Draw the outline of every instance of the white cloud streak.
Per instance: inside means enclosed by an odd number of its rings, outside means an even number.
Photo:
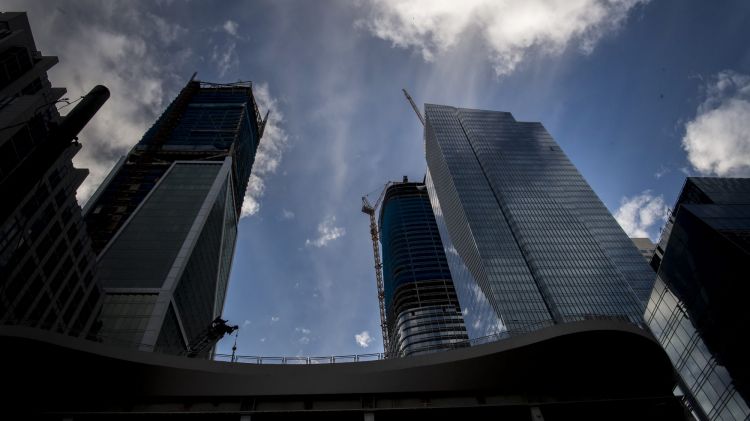
[[[698,108],[696,117],[685,125],[685,134],[682,140],[682,147],[687,153],[689,162],[695,170],[704,175],[729,176],[750,176],[750,76],[730,71],[722,71],[706,85],[706,99]]]
[[[346,230],[342,227],[335,226],[336,219],[335,216],[330,216],[323,220],[317,227],[318,237],[312,240],[308,238],[305,243],[306,246],[322,247],[326,246],[329,242],[346,235]]]
[[[620,206],[614,215],[617,221],[629,237],[648,237],[655,240],[655,235],[651,235],[654,228],[658,228],[658,225],[667,219],[669,210],[662,195],[656,196],[652,194],[648,189],[640,194],[632,197],[622,197]]]
[[[258,106],[262,113],[271,111],[261,140],[257,150],[251,176],[245,195],[242,208],[241,217],[246,217],[256,214],[260,209],[260,200],[265,190],[265,179],[269,176],[276,173],[282,158],[283,152],[288,147],[289,138],[283,127],[284,116],[279,108],[277,100],[271,96],[268,85],[264,83],[253,84],[253,92]]]
[[[617,29],[633,7],[649,0],[462,0],[370,0],[370,16],[355,22],[357,26],[366,28],[378,37],[392,42],[394,46],[415,49],[428,61],[457,45],[462,39],[474,37],[483,41],[496,74],[500,76],[511,73],[532,49],[548,54],[559,54],[570,45],[577,45],[583,53],[590,53],[599,39],[608,32]]]
[[[97,84],[106,85],[112,95],[79,136],[83,149],[74,159],[75,166],[89,169],[90,173],[77,193],[79,201],[85,202],[104,178],[117,159],[138,141],[160,112],[164,110],[173,95],[184,81],[184,75],[175,73],[193,54],[192,50],[177,42],[187,34],[187,29],[154,14],[137,4],[109,2],[105,3],[82,2],[60,3],[51,8],[45,3],[30,2],[21,7],[8,4],[6,8],[27,10],[37,47],[43,54],[58,56],[60,61],[48,74],[53,85],[65,87],[71,100],[83,95]]]
[[[231,69],[239,66],[239,59],[235,52],[236,47],[236,43],[231,41],[220,45],[214,45],[211,57],[211,59],[215,64],[217,68],[219,78],[223,78]]]
[[[363,348],[367,348],[372,343],[373,339],[368,331],[365,330],[360,333],[354,335],[356,343],[361,347]]]

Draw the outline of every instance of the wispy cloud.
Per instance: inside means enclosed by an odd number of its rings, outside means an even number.
[[[670,172],[670,169],[667,167],[663,165],[661,165],[654,175],[656,179],[659,179]]]
[[[281,219],[287,220],[295,218],[295,216],[294,212],[291,211],[286,209],[282,209]]]
[[[305,345],[310,343],[311,340],[309,336],[311,332],[311,330],[307,328],[301,327],[295,327],[295,332],[302,335],[297,340],[301,345]]]
[[[598,40],[608,32],[617,28],[633,7],[649,0],[537,0],[515,1],[481,0],[446,1],[428,0],[371,0],[367,18],[357,21],[356,25],[366,28],[378,37],[392,42],[394,46],[415,49],[428,61],[457,45],[462,39],[474,37],[483,41],[497,75],[504,75],[512,72],[533,49],[548,54],[560,54],[568,45],[575,44],[585,53],[592,51]]]
[[[279,321],[281,319],[277,316],[272,316],[270,320],[271,320],[271,323],[274,323]]]
[[[239,25],[237,22],[231,20],[227,20],[222,27],[229,34],[233,36],[237,36],[238,35],[238,31]]]
[[[180,41],[187,35],[187,29],[153,13],[137,1],[125,3],[109,2],[105,3],[82,1],[59,3],[54,8],[43,2],[22,2],[20,6],[5,4],[3,9],[28,10],[36,43],[42,54],[60,56],[60,63],[50,70],[49,75],[53,85],[67,88],[69,98],[74,99],[86,93],[98,83],[107,86],[111,93],[110,98],[82,132],[80,138],[83,148],[73,161],[76,166],[89,169],[90,173],[77,193],[79,201],[85,202],[104,178],[119,157],[137,142],[185,81],[186,76],[177,72],[193,55],[193,51]]]
[[[648,189],[640,194],[632,197],[622,197],[619,209],[614,213],[615,218],[629,237],[647,237],[655,239],[656,234],[653,229],[658,227],[659,224],[664,222],[668,215],[668,209],[662,195],[656,196],[652,194]]]
[[[336,218],[335,216],[329,216],[317,226],[318,237],[312,240],[307,239],[305,243],[306,246],[322,247],[326,246],[329,242],[346,235],[346,230],[342,227],[335,226]]]
[[[289,138],[283,126],[284,120],[284,115],[279,108],[277,100],[271,96],[267,83],[258,83],[253,85],[253,92],[259,108],[263,113],[270,110],[270,115],[257,151],[249,183],[245,195],[242,208],[242,217],[254,215],[260,210],[260,201],[265,189],[264,179],[277,172],[283,153],[288,146]]]
[[[363,348],[367,348],[372,343],[373,339],[370,335],[369,331],[366,331],[366,330],[354,335],[356,343],[361,347]]]
[[[698,108],[696,117],[685,125],[685,134],[682,140],[682,146],[688,155],[688,159],[693,168],[702,174],[722,176],[750,176],[750,76],[730,71],[723,71],[711,79],[705,87],[706,99]]]
[[[214,45],[211,56],[212,62],[216,65],[219,78],[223,78],[228,73],[230,69],[235,68],[239,66],[239,58],[235,52],[236,46],[235,42],[230,41],[225,43]]]

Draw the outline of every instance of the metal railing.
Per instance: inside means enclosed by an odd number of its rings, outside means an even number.
[[[383,360],[387,358],[383,353],[361,354],[312,357],[294,356],[287,357],[273,356],[254,356],[248,355],[214,354],[213,361],[232,362],[236,363],[300,365],[346,363]],[[444,351],[491,343],[525,334],[555,325],[552,320],[543,320],[518,327],[514,329],[499,332],[481,337],[450,343],[430,345],[419,348],[409,354],[414,355],[440,351]],[[643,322],[636,322],[628,319],[624,316],[586,315],[565,321],[572,322],[588,320],[608,320],[625,322],[643,329],[649,330]]]
[[[252,356],[224,354],[214,354],[214,361],[219,361],[240,363],[263,364],[305,365],[318,364],[323,364],[346,363],[368,361],[375,361],[385,359],[385,353],[371,353],[367,354],[342,355],[319,357],[308,357],[296,356],[288,357],[266,356]]]

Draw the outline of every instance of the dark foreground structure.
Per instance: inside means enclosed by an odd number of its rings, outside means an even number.
[[[541,420],[598,419],[621,420],[646,419],[671,420],[686,419],[681,405],[672,393],[674,382],[671,364],[657,342],[641,329],[626,322],[595,320],[558,325],[490,344],[404,358],[367,362],[312,365],[265,365],[216,362],[127,349],[20,326],[0,327],[1,368],[6,383],[16,386],[4,398],[6,411],[22,410],[42,419],[105,419],[137,416],[162,417],[188,416],[192,419],[266,420],[275,419],[464,419]]]
[[[748,262],[750,258],[750,178],[714,178],[688,177],[663,233],[652,262],[658,274],[645,316],[646,320],[655,336],[663,346],[678,372],[682,387],[690,399],[692,409],[700,419],[747,420],[750,415],[750,371],[747,366],[750,349],[746,336],[750,326],[750,315],[745,310],[750,288],[748,281]]]
[[[74,167],[72,159],[82,148],[77,136],[109,97],[109,91],[104,86],[96,86],[85,96],[71,102],[64,98],[66,88],[52,87],[46,72],[58,62],[57,57],[43,55],[37,50],[26,13],[0,12],[0,324],[33,326],[75,336],[84,336],[92,329],[102,296],[95,269],[96,256],[82,220],[81,210],[76,200],[76,190],[88,175],[88,170]],[[61,117],[57,107],[68,106],[67,114]]]

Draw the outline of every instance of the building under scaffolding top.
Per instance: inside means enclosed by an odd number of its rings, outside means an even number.
[[[106,294],[102,315],[102,339],[143,349],[174,353],[194,353],[190,346],[222,311],[244,194],[265,123],[256,104],[250,82],[220,84],[190,80],[128,155],[120,160],[85,209],[87,225],[99,257],[101,280]]]

